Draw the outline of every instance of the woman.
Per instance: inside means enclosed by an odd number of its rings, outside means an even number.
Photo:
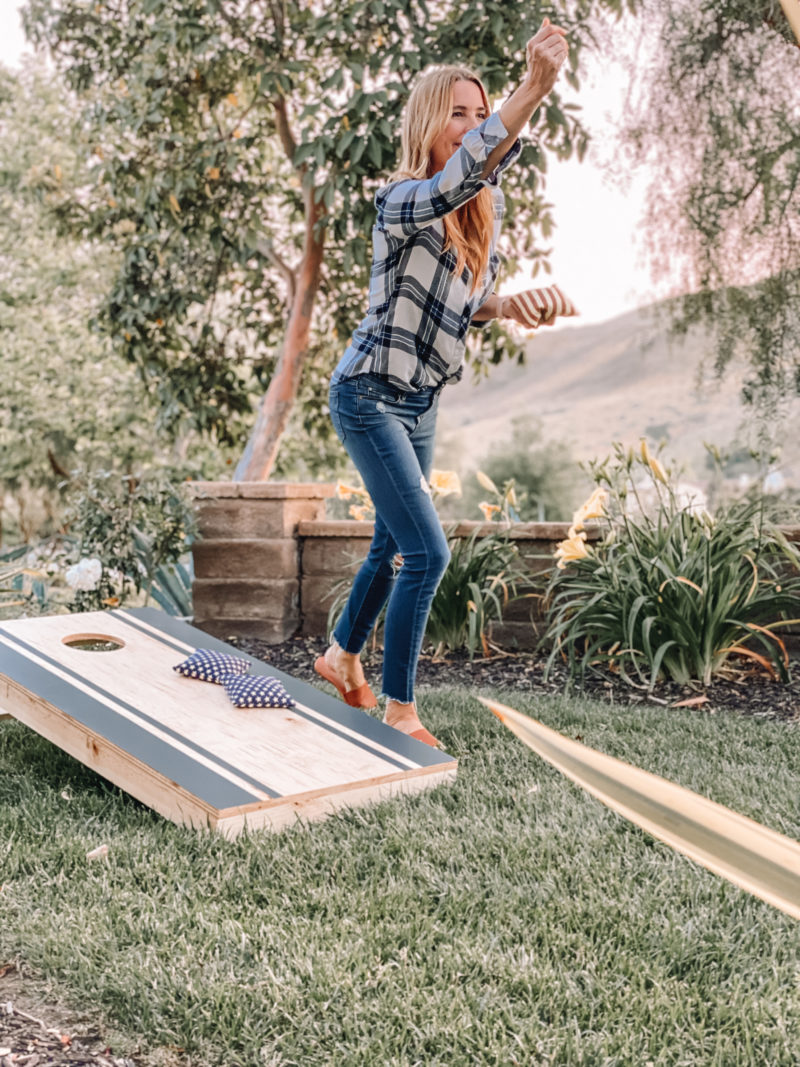
[[[466,330],[472,322],[485,322],[506,312],[502,299],[493,292],[499,262],[495,250],[504,208],[497,178],[520,151],[518,135],[552,87],[568,53],[564,30],[545,21],[537,34],[526,44],[527,76],[496,114],[491,114],[486,93],[476,74],[462,67],[443,67],[424,75],[412,92],[403,118],[401,163],[392,183],[378,191],[369,309],[334,373],[329,394],[333,425],[364,481],[376,509],[375,534],[327,650],[314,666],[352,706],[375,707],[377,702],[364,677],[359,654],[388,597],[384,634],[383,692],[387,700],[384,722],[420,740],[439,745],[419,720],[413,695],[417,663],[433,595],[449,560],[449,549],[428,487],[439,393],[446,382],[460,377]]]

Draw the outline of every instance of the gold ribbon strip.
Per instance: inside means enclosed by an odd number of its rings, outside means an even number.
[[[613,810],[708,869],[795,918],[800,919],[800,843],[674,783],[567,738],[543,724],[503,704],[478,698],[514,733],[536,753]]]
[[[800,0],[780,0],[785,14],[798,41],[800,44]]]

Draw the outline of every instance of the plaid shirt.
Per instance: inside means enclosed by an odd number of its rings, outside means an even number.
[[[380,375],[400,390],[412,391],[461,377],[466,333],[474,314],[493,292],[499,264],[496,247],[504,211],[504,199],[497,176],[521,151],[518,140],[487,179],[480,177],[489,154],[508,134],[496,112],[463,136],[460,148],[433,178],[425,180],[402,179],[379,190],[376,196],[377,217],[373,232],[373,252],[368,311],[334,372],[333,382],[367,373]],[[454,274],[456,256],[452,250],[443,251],[444,233],[442,218],[474,197],[486,185],[492,190],[495,217],[488,264],[481,285],[472,293],[472,277],[467,267],[458,279]]]

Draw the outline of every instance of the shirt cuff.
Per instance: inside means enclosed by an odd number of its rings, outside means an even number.
[[[476,163],[484,163],[493,150],[504,140],[508,137],[508,132],[498,112],[494,112],[477,127],[473,130],[467,132],[462,139],[462,145]],[[500,173],[520,154],[521,146],[518,138],[488,177],[482,180],[496,186]]]
[[[468,131],[463,135],[461,144],[474,160],[485,160],[492,150],[507,137],[508,133],[497,111],[490,115],[474,129]]]
[[[494,170],[487,176],[485,180],[488,184],[497,185],[499,181],[499,176],[519,155],[521,151],[521,143],[518,138],[498,163]]]

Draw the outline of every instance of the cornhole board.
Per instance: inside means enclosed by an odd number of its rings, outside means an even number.
[[[375,718],[183,622],[151,608],[42,617],[0,623],[0,711],[6,712],[168,819],[195,827],[213,827],[232,837],[246,827],[279,829],[298,819],[314,820],[342,807],[364,804],[396,794],[417,792],[455,778],[458,761],[387,726]],[[171,668],[197,648],[210,648],[249,659],[252,674],[276,676],[297,703],[294,709],[236,709],[221,686],[180,676]],[[66,643],[87,638],[105,639],[120,645],[111,651],[89,651]]]

